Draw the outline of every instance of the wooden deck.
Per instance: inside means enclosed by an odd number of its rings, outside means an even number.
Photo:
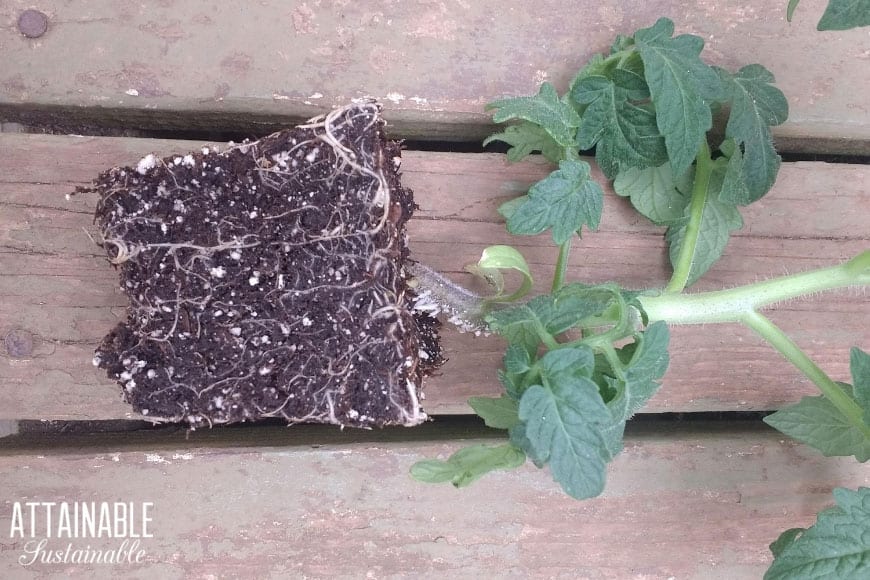
[[[304,426],[288,429],[271,424],[200,431],[143,428],[120,398],[119,388],[91,365],[93,348],[126,311],[115,273],[91,239],[94,196],[64,197],[107,167],[199,148],[199,141],[0,132],[0,498],[0,578],[182,578],[641,578],[710,579],[759,578],[771,560],[767,546],[783,529],[810,524],[834,487],[870,485],[870,468],[852,461],[824,458],[761,425],[684,416],[680,422],[658,414],[773,410],[814,392],[814,387],[751,333],[733,326],[717,334],[691,327],[673,329],[671,370],[646,412],[656,414],[629,428],[625,451],[610,468],[604,496],[580,503],[564,497],[547,473],[532,468],[493,475],[464,490],[417,484],[406,473],[413,462],[498,436],[466,418],[468,396],[498,393],[495,373],[503,345],[497,337],[479,338],[444,329],[447,365],[427,383],[425,409],[437,419],[419,428],[363,432]],[[679,30],[707,37],[707,58],[731,69],[758,61],[774,72],[791,105],[789,122],[774,131],[779,147],[788,152],[870,155],[870,36],[866,30],[823,34],[813,31],[822,6],[808,3],[791,26],[784,22],[784,2],[577,2],[570,12],[557,2],[263,2],[209,6],[168,0],[140,3],[94,0],[86,3],[7,1],[0,6],[0,119],[35,126],[262,133],[356,98],[379,97],[394,138],[473,141],[493,130],[482,105],[496,97],[531,93],[542,79],[564,88],[578,66],[612,39],[669,14]],[[787,162],[766,199],[743,212],[745,225],[698,289],[712,289],[835,263],[870,247],[870,164]],[[462,282],[464,265],[475,261],[484,246],[509,240],[494,208],[550,171],[539,159],[510,165],[499,155],[408,150],[403,154],[404,183],[413,189],[420,208],[409,226],[413,255]],[[154,501],[154,537],[145,540],[146,562],[133,565],[19,565],[23,541],[8,537],[12,503],[25,501]],[[633,213],[624,199],[608,194],[600,232],[586,234],[572,257],[571,276],[587,282],[613,280],[629,287],[665,283],[668,267],[662,232]],[[835,380],[848,380],[848,347],[870,348],[870,295],[844,291],[821,301],[803,300],[779,308],[770,314]],[[546,236],[514,240],[543,279],[556,257]],[[46,34],[26,40],[15,28],[20,11],[36,7],[50,18]],[[14,421],[22,421],[22,434],[2,437]],[[117,546],[109,539],[91,542],[93,549]]]

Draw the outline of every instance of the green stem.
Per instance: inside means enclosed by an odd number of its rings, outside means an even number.
[[[674,266],[674,271],[671,279],[665,289],[666,293],[678,293],[683,291],[688,283],[695,257],[697,243],[699,238],[703,213],[707,200],[709,183],[712,173],[713,163],[711,159],[709,147],[705,140],[702,140],[701,147],[696,158],[696,165],[694,183],[691,196],[689,221],[686,226],[685,235],[680,253]]]
[[[566,276],[568,264],[568,259],[570,252],[572,240],[570,238],[560,245],[557,259],[552,287],[552,292],[555,292],[562,288],[564,284]]]
[[[725,290],[692,294],[662,294],[658,296],[641,296],[639,300],[650,321],[663,320],[671,324],[697,324],[741,321],[744,315],[778,302],[823,291],[854,286],[870,286],[870,249],[839,265],[772,279]]]
[[[771,320],[756,312],[747,312],[740,321],[759,334],[815,384],[826,398],[836,407],[849,422],[860,429],[870,438],[870,428],[865,425],[863,419],[863,409],[854,401],[823,371],[778,327]]]
[[[618,356],[612,343],[607,343],[602,345],[601,351],[609,363],[611,368],[620,380],[625,380],[624,366]]]

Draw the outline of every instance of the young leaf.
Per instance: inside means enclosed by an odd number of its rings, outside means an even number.
[[[834,489],[833,493],[837,506],[820,512],[815,524],[801,533],[798,537],[783,547],[764,576],[765,580],[823,579],[838,578],[870,578],[870,488],[863,487],[855,491],[842,488]]]
[[[720,201],[718,197],[724,179],[725,167],[724,159],[720,159],[711,176],[707,194],[703,204],[698,239],[687,284],[690,285],[699,279],[719,258],[724,250],[730,236],[730,232],[741,228],[744,223],[736,206]],[[691,203],[684,209],[684,217],[672,225],[668,230],[666,236],[669,246],[669,253],[672,264],[677,264],[686,235],[688,225],[694,207]]]
[[[506,221],[510,219],[517,209],[528,201],[528,195],[521,195],[505,202],[500,205],[497,210],[500,215],[505,218]]]
[[[429,483],[451,482],[457,488],[469,485],[487,473],[497,470],[511,469],[521,466],[525,461],[525,454],[519,449],[512,445],[508,444],[493,447],[480,444],[461,449],[450,456],[446,461],[436,460],[425,460],[415,463],[411,469],[411,475],[419,481]]]
[[[594,354],[591,349],[585,346],[579,346],[572,348],[565,348],[549,351],[540,359],[541,373],[545,384],[560,382],[578,377],[587,378],[591,377],[595,366]]]
[[[530,459],[537,468],[543,468],[547,461],[537,456],[535,451],[526,435],[526,425],[521,422],[509,430],[509,439],[510,443],[525,453],[528,459]]]
[[[585,224],[592,229],[597,229],[603,207],[603,191],[599,184],[591,179],[589,164],[580,160],[562,160],[559,165],[559,169],[553,172],[549,176],[532,186],[525,201],[514,209],[507,221],[508,230],[513,234],[526,235],[536,235],[551,227],[553,241],[558,245],[566,241]]]
[[[870,428],[870,355],[857,347],[853,347],[850,352],[850,369],[853,381],[854,396],[856,401],[864,411],[864,423]]]
[[[584,78],[573,87],[571,97],[580,104],[587,105],[577,137],[577,143],[580,149],[590,149],[596,146],[596,160],[606,176],[611,180],[621,171],[634,167],[641,168],[656,166],[667,160],[667,153],[664,140],[656,125],[656,116],[651,108],[637,105],[632,102],[648,98],[649,92],[643,77],[622,69],[615,69],[612,78],[595,75]]]
[[[545,327],[549,333],[555,336],[572,328],[584,319],[602,314],[613,302],[615,298],[613,289],[602,286],[589,286],[579,283],[573,283],[565,286],[551,296],[549,301],[541,301],[538,312]]]
[[[600,397],[598,387],[586,377],[565,377],[561,380],[552,383],[549,389],[539,385],[533,385],[524,393],[520,402],[519,414],[525,425],[525,436],[538,459],[549,463],[554,478],[569,496],[579,499],[593,497],[601,493],[604,487],[606,459],[609,454],[598,426],[610,423],[610,414]]]
[[[527,121],[523,121],[517,124],[506,127],[504,131],[489,136],[483,143],[484,147],[496,140],[505,142],[511,146],[507,153],[507,157],[510,162],[517,162],[536,151],[541,152],[543,156],[555,164],[563,158],[564,150],[549,133],[538,125]]]
[[[670,162],[675,173],[682,174],[692,163],[707,132],[712,126],[710,103],[723,97],[721,81],[713,69],[701,61],[699,56],[705,43],[700,37],[692,35],[682,35],[672,38],[675,24],[667,18],[661,18],[652,27],[640,30],[633,36],[643,61],[645,77],[655,106],[657,125],[665,140]]]
[[[790,528],[782,533],[777,539],[769,545],[769,548],[776,559],[784,550],[794,543],[794,541],[807,529],[803,528]]]
[[[675,181],[669,162],[664,165],[642,169],[629,169],[618,174],[613,184],[614,189],[619,196],[628,197],[637,211],[658,225],[669,225],[682,217],[690,197],[686,194],[691,191],[691,183],[692,171],[687,172],[689,183],[684,185],[685,177]]]
[[[522,374],[530,370],[531,360],[530,353],[519,345],[511,344],[506,350],[504,357],[505,370],[509,373],[516,375]]]
[[[600,427],[599,431],[603,441],[606,452],[605,458],[608,462],[618,455],[623,450],[624,444],[624,433],[626,424],[626,420],[617,419],[618,416],[623,414],[621,410],[617,410],[611,409],[612,418],[610,424]]]
[[[487,315],[486,321],[490,329],[504,337],[511,344],[522,348],[531,355],[535,353],[541,342],[541,333],[545,331],[541,322],[536,313],[530,306],[537,298],[528,303],[509,308],[499,309]]]
[[[635,351],[625,372],[625,382],[623,396],[626,400],[626,414],[620,419],[627,419],[643,407],[661,386],[660,381],[668,367],[669,361],[668,347],[669,343],[669,330],[666,323],[662,321],[657,321],[649,326],[638,338],[639,345]]]
[[[772,84],[775,80],[773,74],[759,64],[744,66],[734,75],[722,69],[716,69],[731,100],[731,110],[725,134],[743,148],[741,174],[746,185],[744,198],[738,199],[723,196],[721,200],[742,205],[746,205],[762,197],[774,183],[781,161],[773,146],[771,134],[768,127],[781,124],[788,118],[788,103],[782,92]]]
[[[744,158],[742,151],[733,139],[727,139],[720,145],[720,149],[728,161],[718,199],[725,203],[736,205],[751,203],[753,197],[750,193],[746,182]]]
[[[600,431],[609,454],[608,461],[622,451],[624,430],[627,420],[644,405],[660,387],[660,380],[667,368],[669,361],[668,351],[669,333],[666,323],[659,321],[649,326],[642,334],[637,342],[622,349],[618,353],[622,360],[625,351],[633,351],[626,370],[624,382],[604,375],[603,379],[610,389],[618,393],[606,404],[611,414],[611,421],[609,425],[601,427]]]
[[[870,0],[829,0],[827,7],[817,27],[818,31],[843,30],[870,25]]]
[[[630,37],[620,34],[618,34],[612,44],[610,49],[610,53],[613,54],[626,50],[634,45],[634,39]]]
[[[527,262],[520,252],[511,246],[501,245],[494,245],[484,249],[477,264],[468,266],[466,270],[485,279],[493,286],[496,292],[495,296],[486,298],[487,302],[512,302],[518,300],[527,294],[533,288],[533,280]],[[519,288],[508,296],[504,296],[504,280],[501,269],[512,269],[522,274],[523,280]]]
[[[549,82],[544,82],[540,87],[538,95],[530,97],[520,97],[497,100],[487,105],[487,109],[498,109],[493,116],[493,120],[498,123],[504,122],[512,119],[519,119],[531,122],[541,127],[562,147],[573,147],[576,128],[580,126],[580,118],[574,108],[560,100],[559,96],[555,88]]]
[[[518,400],[521,395],[520,386],[521,386],[518,382],[520,376],[506,372],[502,369],[497,369],[497,377],[500,383],[504,388],[506,393],[511,397]],[[513,347],[516,345],[511,345],[509,346]]]
[[[484,397],[472,397],[467,401],[477,415],[484,419],[485,424],[489,427],[497,429],[510,429],[519,423],[518,409],[518,405],[517,401],[510,397],[502,396],[498,398]]]
[[[565,331],[584,318],[600,313],[607,305],[602,306],[601,293],[599,287],[585,287],[576,283],[565,287],[553,295],[541,295],[524,304],[494,311],[487,316],[486,320],[491,330],[500,334],[511,344],[523,348],[531,357],[535,354],[543,336],[552,337]]]
[[[855,456],[858,461],[863,462],[870,460],[870,438],[860,429],[848,421],[838,409],[823,396],[805,397],[798,403],[784,408],[764,418],[765,422],[779,431],[816,449],[826,456]]]

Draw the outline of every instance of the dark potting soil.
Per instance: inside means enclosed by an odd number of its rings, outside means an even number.
[[[135,167],[113,168],[100,176],[92,189],[100,194],[96,217],[109,258],[119,269],[122,289],[131,300],[127,320],[110,332],[97,350],[94,362],[122,385],[124,398],[140,413],[153,420],[186,421],[194,426],[280,416],[290,422],[320,422],[359,427],[417,424],[427,418],[420,405],[422,378],[440,362],[436,319],[414,308],[414,295],[408,285],[405,225],[414,208],[412,192],[400,185],[400,148],[385,138],[378,105],[371,103],[346,108],[255,142],[164,158],[148,155]]]

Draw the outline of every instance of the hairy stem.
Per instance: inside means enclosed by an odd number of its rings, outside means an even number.
[[[620,360],[612,343],[607,343],[602,346],[601,351],[607,360],[618,379],[625,381],[624,366]]]
[[[674,267],[674,271],[671,279],[665,289],[666,293],[678,293],[684,290],[688,282],[695,257],[696,248],[700,233],[700,227],[706,202],[713,165],[708,144],[703,140],[696,160],[696,167],[694,184],[691,196],[689,221],[686,227],[685,239]]]
[[[555,292],[562,288],[564,284],[566,276],[568,264],[568,259],[570,252],[572,240],[570,238],[560,245],[559,250],[552,287],[552,292]]]
[[[853,400],[792,341],[789,336],[767,318],[754,311],[745,314],[740,321],[756,332],[805,375],[819,388],[822,393],[842,414],[849,422],[860,429],[870,438],[870,427],[864,424],[863,417],[863,409]]]
[[[696,294],[662,294],[658,296],[641,296],[640,302],[651,321],[663,320],[671,324],[698,324],[722,322],[740,322],[745,314],[782,301],[823,291],[854,286],[870,286],[870,249],[839,265],[772,279],[730,289]]]

